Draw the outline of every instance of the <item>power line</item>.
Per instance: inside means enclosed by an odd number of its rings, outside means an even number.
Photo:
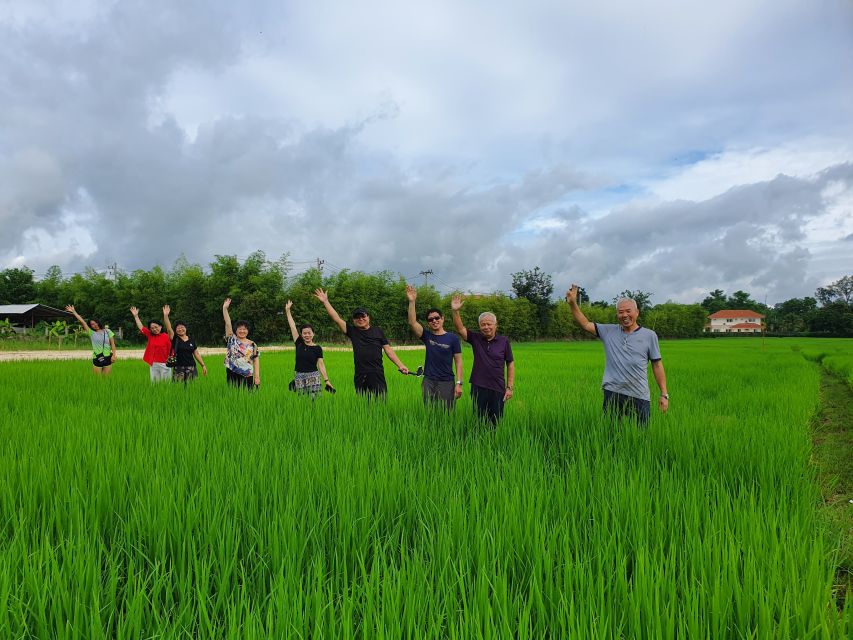
[[[448,283],[439,277],[438,275],[434,275],[435,279],[440,283],[452,291],[462,290],[461,289],[461,287],[451,284]]]

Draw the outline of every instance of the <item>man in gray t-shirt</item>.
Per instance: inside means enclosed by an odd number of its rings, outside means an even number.
[[[646,424],[650,414],[650,394],[647,375],[648,362],[652,362],[652,371],[661,393],[659,401],[660,411],[667,412],[669,397],[667,392],[665,372],[662,364],[657,335],[652,331],[637,324],[639,313],[635,300],[622,299],[617,302],[617,324],[601,324],[589,322],[577,304],[578,287],[574,283],[565,296],[575,319],[581,327],[601,339],[605,350],[606,362],[602,385],[604,393],[604,412],[614,412],[617,416],[634,415],[640,424]]]

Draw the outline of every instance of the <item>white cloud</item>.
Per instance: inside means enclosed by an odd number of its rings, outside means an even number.
[[[26,266],[41,274],[52,265],[66,265],[85,259],[91,266],[105,266],[101,264],[94,265],[91,260],[96,258],[98,247],[91,230],[99,225],[99,214],[88,193],[81,189],[74,199],[62,207],[58,220],[52,222],[47,226],[28,226],[21,231],[18,242],[0,257],[0,263],[18,267]]]
[[[853,8],[848,4],[727,0],[705,8],[679,2],[513,5],[489,3],[254,3],[251,10],[223,1],[190,0],[162,7],[139,2],[93,3],[73,17],[57,2],[0,9],[0,218],[16,224],[0,238],[0,262],[39,266],[53,261],[72,271],[93,260],[119,259],[125,269],[172,263],[179,253],[204,262],[217,252],[244,255],[257,248],[298,258],[324,257],[344,268],[397,270],[408,275],[433,267],[441,279],[466,289],[507,288],[510,272],[540,264],[563,286],[579,277],[606,298],[625,288],[652,289],[660,299],[689,299],[706,288],[756,287],[773,295],[803,295],[828,273],[848,268],[840,238],[853,234],[849,170],[853,133],[853,85],[839,61],[853,61]],[[79,193],[87,193],[92,206],[81,206]]]
[[[780,147],[760,149],[732,149],[723,151],[684,167],[680,167],[663,179],[644,181],[644,187],[655,197],[661,201],[676,200],[700,201],[713,197],[737,186],[770,180],[780,174],[798,177],[811,176],[827,167],[853,159],[853,146],[845,141],[807,139],[787,142]]]

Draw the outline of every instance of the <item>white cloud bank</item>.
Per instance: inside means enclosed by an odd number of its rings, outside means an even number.
[[[250,10],[223,1],[155,5],[140,2],[94,3],[70,13],[57,4],[2,5],[0,18],[0,266],[27,264],[41,272],[54,262],[69,271],[116,261],[125,269],[172,263],[179,254],[204,262],[217,252],[244,255],[257,248],[367,270],[390,268],[407,275],[432,267],[444,282],[475,290],[508,288],[510,272],[537,265],[554,274],[558,288],[579,279],[595,297],[606,298],[627,287],[654,291],[654,300],[698,300],[713,288],[745,289],[771,302],[812,293],[815,286],[849,273],[853,210],[851,167],[853,81],[842,71],[853,62],[853,6],[848,3],[724,2],[706,8],[664,1],[651,4],[570,5],[545,2],[532,5],[358,3],[255,3]]]

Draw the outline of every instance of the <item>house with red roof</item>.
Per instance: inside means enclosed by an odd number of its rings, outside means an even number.
[[[721,310],[709,316],[709,322],[705,328],[705,332],[718,333],[760,333],[764,329],[763,320],[765,316],[751,310]]]

